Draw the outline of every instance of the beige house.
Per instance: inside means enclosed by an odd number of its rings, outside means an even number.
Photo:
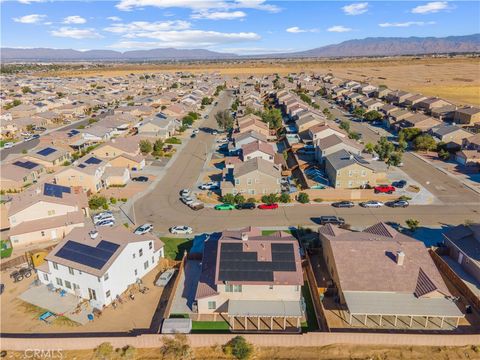
[[[239,123],[239,133],[244,133],[252,131],[254,131],[268,138],[270,134],[270,132],[269,128],[267,124],[260,120],[254,119],[250,119],[246,121],[244,121]]]
[[[62,148],[51,146],[47,146],[34,151],[25,156],[25,158],[35,162],[42,165],[48,169],[53,169],[57,168],[65,163],[71,161],[71,153],[68,151]]]
[[[272,162],[274,161],[275,153],[273,147],[270,143],[259,141],[256,141],[249,143],[242,146],[242,160],[247,161],[257,157]]]
[[[102,144],[93,150],[90,154],[96,157],[103,159],[111,159],[116,157],[119,155],[126,154],[132,156],[136,156],[140,154],[139,143],[139,139],[136,137],[121,137],[117,138],[114,138],[109,141]]]
[[[19,246],[28,245],[34,243],[55,240],[60,240],[74,228],[84,226],[84,217],[89,215],[88,206],[88,200],[86,194],[79,188],[71,188],[48,183],[43,184],[14,197],[9,208],[8,214],[8,218],[10,225],[9,238],[14,246]]]
[[[467,125],[473,125],[480,122],[480,108],[472,107],[464,107],[466,108],[461,108],[456,110],[454,116],[454,122],[458,124]]]
[[[109,160],[108,162],[112,167],[116,167],[125,168],[131,170],[142,170],[145,166],[145,158],[140,154],[133,156],[129,154],[124,153],[117,156]]]
[[[92,156],[76,166],[66,168],[66,169],[55,174],[55,184],[71,187],[75,187],[79,186],[83,188],[85,192],[92,194],[99,192],[103,188],[108,186],[108,185],[103,178],[107,164],[106,162]]]
[[[280,182],[281,176],[281,168],[277,165],[269,161],[257,157],[234,166],[234,168],[230,168],[224,169],[223,181],[221,183],[221,189],[222,195],[227,193],[248,195],[255,196],[281,192],[281,186]]]
[[[31,161],[25,158],[21,158],[9,163],[0,165],[0,188],[5,191],[12,190],[21,190],[25,186],[37,182],[40,177],[45,173],[45,167],[39,163]]]

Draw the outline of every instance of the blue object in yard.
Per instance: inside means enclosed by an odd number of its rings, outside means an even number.
[[[61,297],[65,297],[66,293],[66,291],[65,290],[61,290],[60,293],[60,295]]]
[[[48,311],[44,313],[39,317],[39,320],[43,321],[47,323],[50,323],[49,318],[54,317],[55,317],[55,314],[49,311]]]
[[[94,315],[90,313],[90,314],[87,315],[87,317],[89,321],[93,321],[94,319]]]

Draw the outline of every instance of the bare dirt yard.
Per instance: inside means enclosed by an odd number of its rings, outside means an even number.
[[[445,58],[427,57],[423,58],[405,57],[376,59],[312,60],[274,60],[270,59],[215,62],[188,62],[173,64],[156,64],[140,65],[130,64],[106,66],[102,68],[98,68],[52,73],[38,73],[37,76],[118,76],[151,72],[165,72],[188,71],[195,73],[217,72],[224,75],[237,76],[265,75],[277,73],[281,75],[304,72],[332,73],[336,76],[349,79],[386,85],[393,89],[400,89],[432,96],[439,96],[459,104],[480,105],[480,58],[465,57]]]

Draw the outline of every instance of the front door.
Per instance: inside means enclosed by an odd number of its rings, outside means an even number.
[[[464,255],[463,253],[459,252],[458,259],[458,263],[461,264],[462,264],[463,259]]]

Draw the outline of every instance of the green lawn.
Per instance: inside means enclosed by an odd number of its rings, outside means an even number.
[[[302,294],[305,300],[306,306],[307,320],[306,324],[304,321],[301,325],[302,329],[303,332],[310,331],[314,331],[318,330],[318,324],[317,324],[315,312],[314,307],[309,288],[308,284],[305,280],[303,287],[302,285]]]
[[[262,230],[262,236],[267,236],[272,234],[278,231],[279,230]],[[282,230],[282,232],[288,233],[290,234],[292,233],[291,230]]]
[[[185,250],[189,251],[193,244],[193,239],[187,238],[179,238],[161,237],[161,239],[165,245],[165,257],[170,259],[177,260],[181,260],[183,256]]]
[[[2,240],[0,243],[1,250],[0,253],[0,258],[6,258],[10,257],[13,250],[9,241],[7,240]]]
[[[222,332],[229,332],[229,326],[227,322],[225,321],[193,321],[192,324],[192,333],[206,333],[213,332],[211,333]]]

